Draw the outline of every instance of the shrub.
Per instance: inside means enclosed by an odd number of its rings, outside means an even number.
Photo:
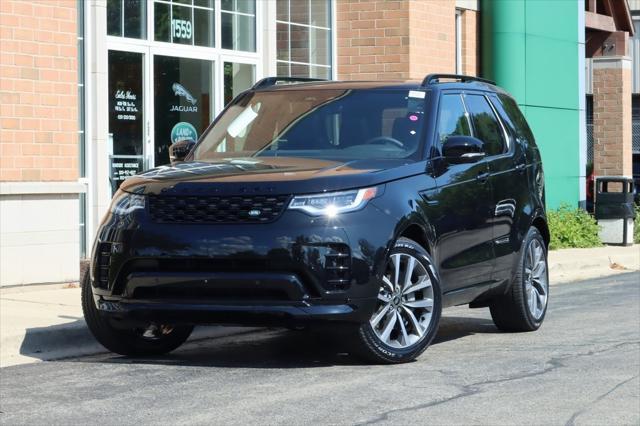
[[[547,212],[550,235],[550,250],[565,248],[584,248],[600,246],[602,244],[598,235],[599,228],[595,219],[583,209],[574,208],[564,204],[555,210],[551,210]]]

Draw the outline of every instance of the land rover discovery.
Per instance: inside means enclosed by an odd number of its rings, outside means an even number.
[[[197,141],[176,142],[171,149],[171,165],[157,167],[123,182],[99,228],[93,249],[90,272],[82,280],[82,300],[86,322],[98,341],[113,352],[132,356],[165,354],[183,344],[196,324],[268,325],[298,328],[329,324],[356,353],[376,363],[409,362],[425,350],[437,332],[442,308],[457,305],[489,309],[496,326],[504,331],[533,331],[544,321],[549,295],[547,256],[549,237],[544,205],[544,181],[540,154],[529,126],[513,98],[490,81],[467,76],[431,74],[421,82],[337,82],[274,78],[263,79],[231,102]]]

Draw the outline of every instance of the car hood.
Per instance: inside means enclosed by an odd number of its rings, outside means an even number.
[[[185,162],[170,166],[163,166],[152,169],[128,179],[121,184],[121,189],[128,192],[143,194],[186,194],[219,195],[262,194],[300,194],[339,190],[370,186],[425,172],[425,163],[404,159],[386,159],[341,161],[288,157],[268,157],[266,158],[240,158],[228,159],[212,162]]]

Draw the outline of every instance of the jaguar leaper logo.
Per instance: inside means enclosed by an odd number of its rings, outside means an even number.
[[[180,84],[176,82],[177,83],[173,83],[172,88],[173,91],[175,96],[180,96],[185,97],[186,100],[193,105],[197,104],[197,99],[183,86]]]

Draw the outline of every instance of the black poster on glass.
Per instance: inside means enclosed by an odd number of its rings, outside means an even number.
[[[212,64],[210,61],[185,58],[178,58],[162,56],[154,56],[154,104],[155,124],[154,131],[155,166],[164,165],[169,163],[168,149],[171,144],[182,140],[189,139],[197,140],[209,124],[211,96]]]
[[[113,194],[115,193],[122,181],[141,172],[144,167],[144,160],[143,156],[119,156],[115,155],[109,157],[110,180]]]
[[[143,55],[139,53],[115,51],[109,51],[108,55],[109,73],[109,133],[113,135],[113,155],[142,155],[144,130],[143,115]]]

